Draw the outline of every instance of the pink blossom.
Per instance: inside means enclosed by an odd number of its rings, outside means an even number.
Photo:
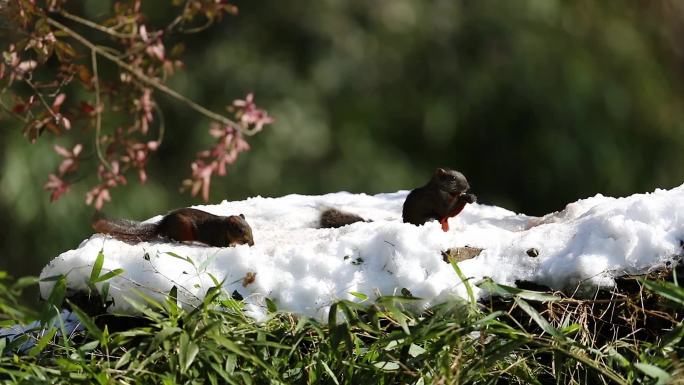
[[[94,207],[98,210],[102,208],[105,202],[110,202],[111,198],[108,187],[104,185],[100,184],[89,191],[86,195],[86,199],[85,201],[88,206],[94,203]]]
[[[28,60],[22,62],[18,64],[17,69],[20,73],[25,73],[34,70],[37,66],[37,61],[33,60]]]
[[[150,45],[146,48],[146,52],[148,55],[161,61],[164,61],[165,57],[165,48],[161,41],[158,41],[157,43]]]
[[[236,115],[245,128],[252,126],[251,130],[254,132],[258,132],[262,130],[263,126],[274,122],[273,118],[269,116],[265,110],[258,108],[254,102],[254,98],[253,93],[248,93],[244,100],[237,99],[233,103],[233,107],[237,107]]]
[[[186,186],[191,185],[191,193],[194,197],[202,190],[202,198],[206,201],[208,200],[211,178],[215,173],[220,176],[225,176],[227,172],[227,166],[234,163],[237,160],[238,154],[249,149],[249,145],[243,137],[241,132],[237,131],[234,127],[228,125],[222,126],[217,123],[212,123],[209,130],[209,135],[217,139],[215,143],[209,150],[198,151],[196,160],[191,164],[192,174],[191,179],[184,182]]]
[[[139,32],[140,36],[144,43],[149,41],[149,36],[145,25],[141,25],[139,28]]]
[[[69,130],[71,127],[71,123],[69,119],[65,117],[60,115],[59,123],[67,130]]]
[[[202,197],[204,201],[208,201],[209,196],[209,192],[211,177],[214,171],[214,164],[205,164],[202,160],[197,160],[191,163],[192,173],[192,178],[194,181],[191,193],[195,197],[201,189],[202,193]]]
[[[63,147],[56,145],[53,147],[55,152],[61,156],[65,158],[60,164],[58,168],[59,174],[61,177],[68,173],[74,172],[78,167],[78,156],[81,152],[84,147],[80,143],[75,145],[71,151],[68,150]]]
[[[66,94],[65,93],[61,93],[57,95],[53,101],[52,105],[52,109],[56,111],[59,111],[60,106],[62,105],[66,98]]]
[[[70,184],[53,174],[48,175],[48,181],[44,184],[44,189],[51,192],[50,198],[51,202],[58,200],[61,196],[67,193],[70,189]]]
[[[141,130],[144,135],[146,135],[148,131],[149,127],[149,123],[153,122],[153,109],[156,107],[151,97],[153,91],[149,88],[144,89],[142,96],[136,101],[137,107],[141,110],[142,114],[140,121],[141,125]]]

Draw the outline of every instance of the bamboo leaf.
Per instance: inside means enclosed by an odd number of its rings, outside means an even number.
[[[120,268],[117,268],[117,269],[110,271],[107,273],[99,277],[92,281],[92,283],[96,283],[109,280],[110,279],[118,275],[123,274],[124,270]]]
[[[646,280],[642,280],[643,284],[649,289],[664,297],[682,305],[684,305],[684,288],[676,285],[670,282]]]
[[[38,341],[34,347],[29,350],[28,355],[34,357],[41,353],[53,338],[57,332],[57,328],[52,328],[46,332]]]
[[[648,376],[657,379],[656,385],[663,385],[667,384],[671,376],[667,372],[662,369],[652,365],[644,363],[635,363],[634,366]]]
[[[320,361],[324,369],[332,379],[333,381],[336,385],[340,385],[340,384],[338,380],[335,375],[330,368],[324,361]]]
[[[468,279],[462,272],[457,264],[455,260],[449,260],[452,267],[461,281],[465,286],[469,302],[474,306],[476,302],[473,290],[471,285]]]
[[[196,267],[194,261],[190,258],[181,256],[173,252],[166,252],[165,254],[184,261],[189,263],[194,267]]]
[[[562,298],[552,294],[541,292],[522,289],[499,284],[488,278],[478,282],[477,286],[488,291],[492,294],[507,296],[516,296],[528,300],[542,302],[553,302],[562,300]]]
[[[350,292],[351,295],[362,300],[362,301],[366,301],[368,298],[368,296],[362,293],[356,292]]]
[[[180,371],[182,374],[186,372],[192,364],[196,356],[199,352],[199,347],[195,343],[191,341],[187,333],[183,333],[180,337],[179,356]]]
[[[71,307],[72,310],[79,320],[86,328],[93,338],[99,341],[102,337],[102,331],[97,326],[91,317],[84,312],[76,305],[70,301],[67,301]]]
[[[555,328],[531,306],[527,302],[521,298],[515,297],[515,300],[518,306],[522,309],[539,325],[542,330],[551,335],[560,339],[565,339],[565,336],[561,333]]]
[[[265,298],[266,306],[267,304],[267,309],[269,313],[273,313],[277,312],[277,307],[275,303],[272,299],[268,298]]]
[[[98,278],[100,275],[103,266],[104,260],[103,248],[102,250],[101,248],[97,255],[96,259],[91,270],[91,272],[89,281],[91,284],[95,283]]]

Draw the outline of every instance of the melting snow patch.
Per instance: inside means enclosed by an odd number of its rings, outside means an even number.
[[[133,245],[99,234],[93,235],[77,248],[61,254],[45,267],[41,274],[42,278],[64,274],[70,290],[88,290],[88,281],[99,250],[103,250],[105,257],[101,274],[123,268],[123,273],[109,280],[109,295],[114,302],[111,312],[132,312],[133,308],[125,298],[136,298],[136,289],[158,298],[165,296],[174,285],[178,288],[178,301],[187,306],[197,304],[214,284],[213,278],[221,282],[226,293],[240,293],[251,315],[259,319],[266,314],[266,298],[273,300],[278,309],[325,320],[330,305],[340,299],[359,301],[351,292],[363,293],[372,299],[380,295],[399,295],[404,287],[429,306],[452,296],[466,296],[465,288],[450,265],[444,262],[440,252],[454,247],[469,246],[483,249],[479,256],[458,263],[462,272],[474,282],[486,276],[502,284],[513,285],[518,280],[530,281],[557,289],[575,288],[579,284],[589,287],[613,285],[615,276],[645,273],[677,258],[682,252],[681,241],[684,237],[684,190],[683,186],[620,198],[597,196],[569,204],[563,211],[540,217],[520,215],[499,207],[476,204],[468,205],[460,215],[450,220],[450,232],[443,232],[436,221],[420,226],[402,223],[401,210],[407,191],[374,195],[339,193],[316,196],[291,195],[278,198],[256,198],[196,208],[220,215],[244,214],[253,229],[255,245],[220,248],[175,243],[145,242]],[[317,229],[320,212],[331,206],[372,220],[335,229]],[[42,297],[48,297],[53,281],[41,282]],[[529,249],[537,249],[537,257],[528,255]]]

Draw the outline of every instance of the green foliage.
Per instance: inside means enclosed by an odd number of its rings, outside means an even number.
[[[618,384],[664,384],[681,382],[684,326],[680,315],[670,331],[651,341],[637,341],[627,335],[601,342],[598,333],[587,339],[583,335],[597,333],[586,321],[586,314],[574,312],[572,306],[582,301],[526,290],[518,291],[486,281],[487,290],[508,294],[509,299],[485,305],[463,300],[454,300],[421,312],[413,310],[414,297],[383,297],[368,305],[345,301],[332,304],[328,324],[275,311],[268,320],[259,323],[245,316],[238,302],[222,297],[220,289],[214,287],[196,309],[179,308],[173,290],[163,303],[149,299],[138,327],[120,328],[122,319],[91,317],[72,303],[72,309],[85,327],[83,331],[64,337],[64,326],[59,324],[44,331],[31,349],[20,356],[13,354],[18,344],[0,338],[0,379],[6,384],[104,384],[125,383],[148,384],[287,384],[357,384],[361,383],[452,384],[572,384],[595,383]],[[0,286],[0,307],[8,318],[24,322],[30,318],[28,310],[14,306],[21,287],[36,280],[19,280],[13,285],[3,276]],[[645,295],[667,298],[675,310],[672,314],[681,314],[681,303],[672,295],[682,288],[670,282],[645,280],[643,284],[652,290]],[[546,310],[550,305],[560,305],[566,310],[560,322]],[[110,333],[110,327],[118,327],[118,331]]]

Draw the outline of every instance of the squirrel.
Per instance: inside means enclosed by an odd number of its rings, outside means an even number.
[[[163,238],[181,242],[186,241],[200,242],[209,246],[226,247],[243,244],[254,245],[252,231],[243,214],[228,216],[217,216],[201,210],[190,208],[181,208],[168,213],[157,223],[144,223],[127,220],[115,220],[102,217],[96,217],[92,225],[93,229],[100,233],[109,234],[120,240],[131,242],[149,241],[158,238]]]
[[[448,218],[458,215],[463,209],[467,203],[473,203],[477,200],[474,194],[466,193],[470,187],[464,175],[457,171],[438,167],[428,184],[410,191],[404,203],[402,212],[403,222],[417,225],[421,225],[430,220],[438,220],[444,232],[449,231]]]
[[[330,208],[325,210],[321,213],[320,220],[320,228],[337,228],[354,223],[359,222],[368,222],[365,219],[355,214],[346,212],[334,208]]]

